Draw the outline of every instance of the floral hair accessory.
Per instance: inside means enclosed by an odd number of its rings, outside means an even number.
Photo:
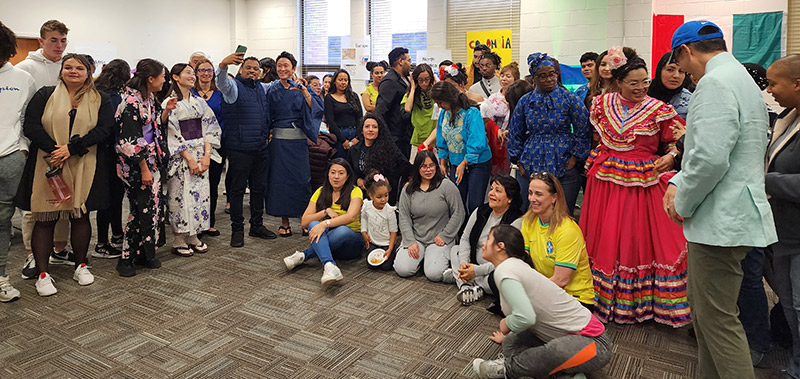
[[[458,75],[459,71],[458,66],[454,64],[451,64],[453,65],[441,67],[440,70],[439,74],[440,80],[444,80],[447,74],[448,75],[452,77],[456,77]]]
[[[627,63],[627,58],[625,55],[621,46],[614,46],[609,48],[607,52],[607,57],[609,57],[609,61],[608,66],[613,70],[619,68]]]
[[[373,176],[373,180],[374,182],[385,181],[385,177],[381,174],[376,174]]]

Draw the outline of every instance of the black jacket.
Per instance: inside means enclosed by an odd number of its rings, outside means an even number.
[[[796,109],[776,121],[775,130],[770,146],[774,145],[780,135],[789,133],[788,137],[780,144],[775,152],[770,154],[768,148],[768,171],[765,178],[765,187],[773,213],[777,233],[779,241],[791,244],[800,244],[800,125],[792,125],[795,118],[800,116],[800,112]]]
[[[410,141],[412,132],[411,117],[410,113],[406,112],[401,104],[401,100],[406,93],[408,86],[400,76],[394,69],[389,69],[379,85],[379,93],[374,113],[383,119],[394,137],[396,141]]]
[[[97,125],[82,136],[76,138],[68,144],[70,155],[81,156],[88,152],[89,147],[99,145],[96,151],[96,168],[92,184],[86,204],[87,211],[105,209],[109,204],[109,197],[108,182],[114,157],[108,156],[107,150],[102,147],[110,141],[114,130],[114,110],[109,95],[99,91],[101,98],[101,103],[98,113]],[[41,119],[47,102],[54,91],[56,87],[42,87],[32,98],[27,106],[23,131],[25,135],[31,142],[28,155],[21,179],[14,202],[16,206],[23,210],[30,210],[33,179],[36,164],[46,164],[37,158],[38,150],[41,149],[49,153],[55,150],[56,143],[47,133],[41,123]]]

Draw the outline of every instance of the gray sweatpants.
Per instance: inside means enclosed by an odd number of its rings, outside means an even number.
[[[398,275],[402,277],[407,277],[415,275],[419,270],[420,266],[423,266],[424,273],[429,280],[436,282],[442,281],[443,277],[443,271],[449,267],[449,253],[452,248],[452,243],[441,247],[434,244],[427,245],[417,242],[419,249],[419,257],[415,259],[410,256],[408,251],[408,247],[402,247],[397,251],[394,263],[394,268]]]
[[[594,372],[598,371],[609,362],[613,348],[612,343],[605,332],[597,337],[590,337],[579,335],[568,335],[554,339],[549,342],[545,343],[529,331],[508,334],[502,344],[503,353],[505,357],[504,362],[507,378],[530,377],[544,379],[558,372],[563,372],[571,374],[578,373]]]
[[[15,211],[13,200],[19,185],[26,158],[20,150],[0,158],[0,275],[6,275],[5,271],[10,244],[11,232],[11,219]]]

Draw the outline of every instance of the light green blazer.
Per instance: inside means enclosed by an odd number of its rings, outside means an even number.
[[[764,247],[777,241],[772,212],[765,193],[764,166],[767,142],[768,114],[761,92],[743,66],[728,52],[713,57],[706,65],[705,75],[700,80],[689,104],[682,170],[669,182],[677,186],[675,204],[676,212],[684,218],[683,230],[687,241],[714,246],[732,247],[737,246]]]

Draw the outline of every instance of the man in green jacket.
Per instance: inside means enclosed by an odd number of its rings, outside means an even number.
[[[683,223],[684,234],[688,242],[688,296],[698,343],[699,378],[753,378],[754,374],[746,336],[738,317],[737,299],[743,276],[741,261],[753,247],[764,247],[777,241],[772,213],[765,194],[764,173],[764,159],[767,142],[768,114],[760,91],[743,66],[728,52],[720,27],[708,21],[690,21],[678,28],[672,37],[673,59],[685,71],[700,79],[689,106],[682,171],[672,179],[664,198],[664,209],[674,221]]]

